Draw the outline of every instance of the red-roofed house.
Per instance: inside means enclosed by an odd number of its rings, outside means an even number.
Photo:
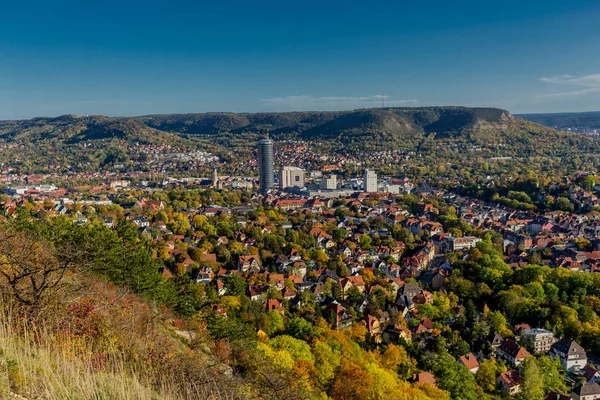
[[[527,358],[532,355],[523,347],[511,340],[507,339],[500,345],[496,351],[498,357],[504,359],[514,366],[518,366]]]
[[[260,258],[256,255],[244,255],[239,257],[238,266],[238,270],[241,272],[247,272],[251,270],[254,272],[260,272],[261,267]]]
[[[468,353],[468,354],[459,358],[458,362],[468,368],[470,372],[474,374],[478,371],[479,367],[479,363],[475,356],[471,353]]]
[[[379,319],[371,315],[367,315],[358,322],[366,327],[368,334],[367,340],[369,340],[375,343],[381,343],[382,337],[381,339],[382,328]]]
[[[352,325],[352,315],[348,311],[348,310],[339,304],[334,302],[335,303],[331,303],[325,307],[324,313],[328,318],[334,325],[337,330],[348,328]]]
[[[500,387],[502,391],[512,396],[521,392],[520,377],[516,370],[509,370],[499,375],[496,381]]]
[[[421,372],[421,373],[413,375],[412,381],[415,383],[424,384],[428,384],[434,387],[438,387],[436,385],[436,380],[433,374],[429,372]]]
[[[266,302],[266,307],[267,311],[279,311],[282,315],[285,311],[281,301],[277,299],[268,299]]]

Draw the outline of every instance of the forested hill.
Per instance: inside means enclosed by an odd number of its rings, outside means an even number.
[[[10,141],[34,141],[52,139],[67,143],[75,143],[88,140],[113,138],[149,142],[174,139],[172,134],[191,136],[213,135],[220,133],[269,133],[274,137],[294,135],[306,139],[367,139],[378,133],[380,138],[395,142],[416,139],[434,134],[434,138],[473,138],[484,132],[503,132],[540,133],[547,129],[514,116],[504,110],[489,108],[440,107],[361,109],[352,111],[326,112],[236,113],[170,114],[122,118],[113,118],[102,116],[80,117],[69,115],[54,118],[38,118],[20,121],[0,121],[0,138]]]
[[[564,113],[534,114],[525,114],[519,116],[525,119],[542,125],[559,129],[573,128],[586,129],[600,129],[600,111],[598,112]]]
[[[339,154],[363,161],[369,152],[390,151],[420,154],[409,162],[426,171],[442,159],[452,162],[453,168],[461,171],[479,164],[484,159],[510,159],[528,168],[546,168],[552,165],[557,169],[578,170],[596,164],[600,150],[600,141],[580,135],[555,130],[512,115],[508,111],[492,108],[443,107],[408,108],[363,109],[333,112],[230,113],[174,114],[128,117],[84,116],[65,115],[60,117],[0,122],[0,149],[0,162],[19,173],[44,173],[51,170],[95,171],[118,166],[132,172],[150,168],[147,160],[156,161],[160,158],[155,145],[168,145],[177,153],[208,152],[225,161],[223,168],[249,168],[237,165],[231,160],[252,160],[257,138],[268,132],[276,140],[306,140],[314,142],[313,149],[325,155]],[[186,170],[170,159],[169,170]],[[405,174],[400,164],[395,163],[396,172]],[[373,157],[373,167],[382,168]],[[305,159],[296,159],[295,163],[302,163]],[[207,167],[198,163],[197,169]],[[490,170],[481,172],[489,176]]]
[[[88,140],[111,139],[122,139],[128,141],[159,142],[173,139],[173,135],[152,128],[133,118],[115,118],[98,115],[81,117],[73,115],[65,115],[55,118],[35,118],[28,120],[0,121],[0,138],[10,142],[34,142],[48,140],[52,140],[67,144],[72,144]]]
[[[153,115],[135,118],[146,125],[163,131],[193,134],[215,134],[221,132],[241,133],[248,132],[268,132],[273,136],[295,133],[306,139],[323,139],[347,135],[352,136],[375,132],[383,133],[391,139],[434,133],[442,137],[477,132],[487,129],[500,130],[522,127],[528,124],[523,120],[513,116],[506,111],[492,108],[440,107],[361,109],[351,111],[329,112],[292,112],[270,113],[220,113]]]

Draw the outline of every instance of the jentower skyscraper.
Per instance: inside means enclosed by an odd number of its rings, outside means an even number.
[[[261,140],[258,145],[259,176],[260,192],[265,193],[274,187],[273,162],[273,141],[268,137]]]

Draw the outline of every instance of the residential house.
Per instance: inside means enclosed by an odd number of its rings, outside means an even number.
[[[468,236],[458,238],[454,237],[446,237],[442,240],[443,244],[441,247],[447,252],[455,252],[469,250],[476,247],[477,243],[481,241],[481,239],[477,237],[469,236]]]
[[[552,391],[551,390],[544,398],[544,400],[572,400],[572,397],[568,395],[562,394]]]
[[[199,268],[193,271],[191,278],[193,282],[197,283],[201,283],[208,284],[212,279],[212,270],[209,266],[205,268]]]
[[[366,327],[368,335],[367,336],[367,340],[376,343],[381,343],[382,339],[382,328],[381,323],[379,319],[371,315],[367,315],[359,321],[360,323]]]
[[[414,374],[411,380],[415,383],[424,384],[428,384],[434,387],[438,387],[436,385],[436,380],[434,375],[430,372],[420,372],[422,373]]]
[[[268,299],[265,304],[267,312],[268,311],[276,311],[282,313],[280,314],[284,314],[285,310],[282,303],[279,299]]]
[[[349,311],[338,303],[337,302],[333,302],[325,306],[323,313],[327,317],[328,321],[331,321],[337,330],[345,329],[351,327],[353,318]]]
[[[512,396],[517,394],[521,392],[521,380],[519,374],[516,370],[510,370],[501,374],[497,377],[496,381],[502,391]]]
[[[600,385],[596,382],[584,382],[573,389],[571,395],[574,400],[596,400],[600,399]]]
[[[523,347],[513,341],[507,338],[496,350],[498,357],[507,361],[513,366],[518,366],[527,358],[532,355]]]
[[[586,366],[587,362],[587,356],[585,350],[577,343],[573,340],[565,339],[563,338],[552,345],[550,352],[550,356],[554,359],[558,358],[563,368],[570,372],[577,372]]]
[[[585,380],[589,382],[591,381],[600,383],[600,371],[594,367],[590,366],[591,365],[587,365],[579,371],[581,372],[581,373]]]
[[[472,353],[468,353],[468,354],[459,358],[458,362],[468,368],[471,373],[476,374],[479,369],[479,363],[477,359]]]
[[[148,227],[150,226],[150,222],[146,217],[142,216],[135,216],[131,221],[133,224],[139,227]]]
[[[114,218],[109,216],[104,218],[104,225],[108,228],[110,229],[113,228],[114,224]]]
[[[431,293],[427,291],[421,291],[423,292],[419,293],[412,298],[414,299],[412,299],[415,304],[420,305],[433,302],[433,298]]]
[[[403,325],[396,324],[394,325],[390,325],[383,331],[382,340],[385,344],[393,343],[397,343],[401,340],[399,339],[403,339],[407,342],[411,342],[412,338],[412,333],[409,328]]]
[[[228,318],[227,312],[218,304],[212,303],[214,304],[210,304],[211,311],[212,311],[220,315],[225,318]]]
[[[261,265],[260,258],[256,255],[243,255],[239,257],[238,264],[238,271],[243,272],[248,272],[250,271],[258,273],[261,269]]]
[[[290,300],[296,297],[296,293],[289,288],[288,287],[284,287],[281,291],[282,297],[286,300]]]
[[[514,327],[514,331],[517,335],[521,336],[523,333],[523,331],[530,330],[531,328],[532,327],[528,324],[526,323],[522,323],[520,324],[516,324]]]
[[[365,289],[365,285],[363,277],[360,275],[356,275],[352,276],[349,276],[345,278],[341,278],[343,279],[347,279],[353,286],[357,288],[360,293],[363,293]]]
[[[417,285],[412,283],[407,283],[400,289],[399,294],[408,296],[411,299],[418,294],[424,291],[423,290],[423,289]]]
[[[298,250],[292,248],[288,257],[289,257],[289,261],[292,262],[301,261],[301,256]]]
[[[431,280],[431,287],[435,290],[439,289],[444,286],[446,278],[448,273],[445,271],[441,269],[439,269],[434,275]]]
[[[426,317],[421,320],[421,321],[415,329],[415,334],[427,333],[429,334],[433,332],[434,328],[434,324],[432,320]]]
[[[339,281],[339,285],[340,285],[343,297],[345,298],[347,293],[353,286],[352,282],[349,279],[345,278],[341,278]]]
[[[252,301],[258,301],[262,300],[266,297],[267,293],[266,287],[265,287],[261,285],[249,285],[248,290],[249,296]]]
[[[210,283],[215,285],[217,292],[219,296],[224,296],[227,292],[227,290],[223,281],[219,278],[215,279]]]
[[[277,289],[283,289],[285,286],[285,278],[283,274],[277,274],[273,273],[268,275],[268,279],[270,284],[274,285]]]

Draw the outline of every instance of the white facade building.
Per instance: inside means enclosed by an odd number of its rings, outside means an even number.
[[[331,176],[327,178],[323,178],[320,183],[320,188],[326,190],[335,190],[337,187],[337,179],[336,175],[329,175]]]
[[[300,168],[288,166],[280,168],[279,175],[279,181],[280,189],[284,189],[290,187],[297,187],[301,188],[304,187],[304,171]]]
[[[521,335],[522,340],[525,340],[530,342],[536,354],[548,352],[552,346],[557,340],[552,332],[545,329],[534,328],[523,331]]]
[[[365,170],[364,175],[363,182],[364,192],[377,192],[378,190],[377,179],[377,175],[375,171],[369,170]]]
[[[586,366],[587,362],[587,356],[585,351],[579,344],[572,340],[562,339],[552,345],[550,352],[550,356],[554,359],[558,358],[562,366],[569,372],[577,372]]]

